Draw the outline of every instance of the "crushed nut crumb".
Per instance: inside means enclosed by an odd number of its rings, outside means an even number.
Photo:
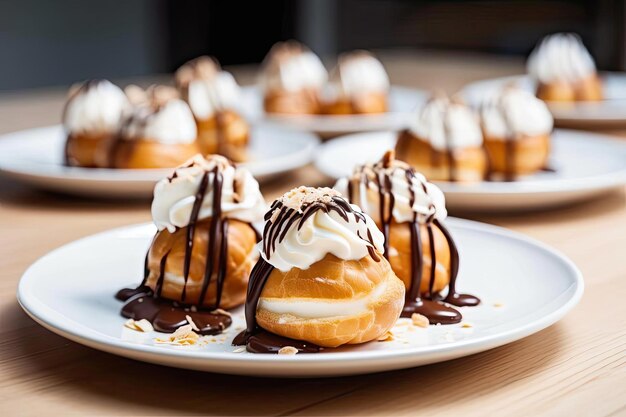
[[[474,326],[471,323],[465,322],[461,324],[461,327],[464,328],[471,328]]]
[[[285,355],[294,355],[298,353],[298,349],[294,347],[290,346],[286,346],[279,349],[278,354]]]
[[[503,307],[504,304],[500,302],[496,302],[492,305],[495,307],[500,308],[498,307]]]
[[[213,314],[226,315],[224,316],[232,317],[231,313],[230,313],[227,311],[220,308],[219,308],[212,311],[210,312]]]
[[[165,338],[156,338],[155,341],[161,344],[168,344],[180,346],[184,346],[193,345],[197,344],[200,338],[198,334],[194,332],[191,323],[180,327],[172,334]]]
[[[238,347],[233,350],[233,353],[241,353],[246,351],[246,347]]]
[[[149,332],[153,331],[153,327],[151,323],[147,320],[146,319],[142,319],[138,321],[132,320],[134,319],[129,319],[124,323],[124,327],[126,327],[132,330],[138,331],[141,332]]]
[[[187,321],[191,326],[192,330],[197,331],[199,331],[199,329],[198,327],[193,320],[189,315],[186,315],[185,317]]]
[[[429,319],[425,316],[417,313],[413,313],[411,316],[411,320],[413,325],[419,327],[426,328],[430,325]]]

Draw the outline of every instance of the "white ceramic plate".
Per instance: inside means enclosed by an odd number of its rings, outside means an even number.
[[[325,136],[329,136],[356,132],[390,130],[401,130],[407,126],[414,111],[422,105],[429,95],[423,91],[404,87],[392,86],[389,95],[389,112],[378,115],[288,115],[268,115],[264,112],[262,103],[264,99],[258,87],[244,87],[244,111],[250,120],[261,120],[265,123],[289,128],[294,130],[312,132]]]
[[[583,200],[626,184],[626,142],[604,135],[568,130],[557,129],[552,136],[552,153],[549,164],[556,172],[543,172],[521,178],[513,182],[482,182],[474,184],[461,184],[446,182],[436,182],[446,195],[446,204],[450,209],[482,211],[521,210],[561,205]],[[375,132],[349,135],[327,142],[319,148],[316,158],[316,165],[321,172],[335,179],[350,174],[354,165],[378,160],[389,149],[394,149],[397,134],[388,132]]]
[[[156,181],[171,173],[170,169],[123,170],[117,169],[93,169],[63,166],[65,136],[60,125],[21,131],[0,136],[0,172],[14,179],[39,188],[60,192],[89,196],[137,198],[146,198],[151,196]],[[319,140],[315,135],[303,132],[288,131],[269,126],[258,126],[252,129],[250,148],[251,160],[244,164],[258,180],[262,180],[305,165],[312,160]]]
[[[461,325],[431,326],[427,329],[400,325],[393,329],[397,339],[389,342],[375,342],[317,354],[302,354],[294,356],[236,353],[230,343],[244,323],[242,309],[233,311],[234,322],[230,330],[212,342],[202,346],[176,347],[154,344],[155,333],[139,333],[122,327],[125,319],[119,315],[121,303],[114,299],[114,294],[122,287],[135,285],[140,281],[144,256],[154,232],[153,225],[139,225],[112,230],[76,241],[53,251],[36,262],[26,271],[19,284],[18,299],[25,311],[39,323],[54,332],[84,345],[122,356],[153,363],[196,370],[243,375],[295,377],[332,376],[368,373],[412,367],[462,357],[509,343],[534,333],[556,322],[578,302],[583,292],[583,281],[580,273],[569,260],[543,244],[504,229],[464,220],[449,219],[448,223],[458,243],[461,255],[459,289],[480,296],[483,302],[478,307],[461,308],[466,323],[473,325],[465,329]]]
[[[597,102],[588,102],[568,103],[546,102],[556,121],[560,125],[585,126],[600,126],[605,125],[610,126],[626,124],[626,73],[618,73],[605,72],[600,73],[603,83],[604,100]],[[480,81],[468,85],[460,92],[471,105],[478,105],[486,95],[491,94],[510,82],[534,93],[537,84],[527,76],[514,76]]]

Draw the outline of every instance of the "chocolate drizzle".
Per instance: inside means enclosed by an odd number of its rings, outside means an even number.
[[[402,316],[409,317],[414,313],[418,313],[428,317],[431,323],[451,324],[461,322],[462,314],[447,304],[459,306],[477,305],[481,300],[470,295],[456,293],[456,282],[458,273],[459,257],[457,248],[448,230],[439,220],[435,219],[435,208],[431,203],[430,210],[431,214],[427,215],[424,221],[425,228],[428,236],[431,263],[428,293],[420,294],[424,262],[424,255],[422,246],[421,227],[417,213],[414,212],[412,221],[406,224],[410,231],[411,253],[411,282],[408,289]],[[403,170],[406,178],[410,198],[409,205],[413,206],[415,202],[415,190],[418,186],[427,194],[427,188],[425,182],[418,178],[414,170],[408,166],[393,167],[393,151],[386,153],[382,160],[371,166],[364,165],[358,168],[348,182],[348,198],[350,202],[357,203],[353,181],[358,183],[358,189],[362,186],[367,189],[374,185],[378,190],[380,220],[386,244],[385,257],[389,260],[389,253],[388,246],[390,229],[395,201],[393,194],[391,178],[397,170]],[[450,279],[447,296],[443,299],[440,295],[434,292],[435,270],[437,256],[435,248],[434,227],[438,228],[446,239],[450,252]]]
[[[183,272],[184,282],[180,304],[173,301],[162,299],[161,294],[165,277],[165,268],[169,252],[161,258],[159,275],[153,292],[146,284],[150,273],[147,253],[144,263],[144,279],[137,289],[124,289],[119,291],[116,297],[125,302],[121,312],[123,316],[135,319],[145,318],[151,322],[157,331],[172,332],[181,326],[187,324],[186,316],[189,315],[200,329],[200,334],[217,334],[230,326],[232,321],[228,315],[215,312],[220,306],[224,282],[227,270],[228,242],[228,219],[223,218],[221,205],[223,178],[221,167],[217,164],[211,171],[204,172],[198,187],[186,232]],[[189,276],[194,240],[199,213],[210,183],[213,194],[212,207],[212,216],[210,221],[205,270],[199,300],[195,305],[185,304],[187,283]],[[211,306],[205,306],[205,299],[216,265],[216,300]],[[176,176],[175,172],[168,180],[172,181]],[[259,233],[250,225],[257,237]]]

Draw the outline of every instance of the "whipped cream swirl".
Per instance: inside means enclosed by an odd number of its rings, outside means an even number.
[[[116,133],[119,129],[121,124],[131,107],[127,97],[121,89],[107,80],[90,80],[72,90],[63,113],[63,124],[66,131],[72,134],[82,133],[105,134]]]
[[[576,82],[596,74],[596,67],[593,59],[578,35],[570,33],[558,33],[545,37],[533,51],[529,57],[527,64],[528,73],[534,78],[540,82],[546,84],[557,82]]]
[[[206,192],[199,211],[198,220],[210,218],[213,214],[213,171],[217,166],[222,176],[222,187],[221,206],[222,216],[228,218],[235,219],[250,223],[262,220],[267,207],[260,191],[258,182],[247,169],[234,165],[224,157],[217,155],[211,155],[205,158],[197,155],[177,168],[171,176],[158,182],[155,187],[151,211],[154,223],[160,231],[166,228],[171,232],[179,228],[188,226],[196,195],[203,177],[207,172],[209,187]]]
[[[429,183],[423,175],[414,171],[409,165],[404,162],[393,159],[393,151],[388,151],[380,162],[372,164],[367,164],[355,167],[353,174],[349,177],[345,177],[338,180],[334,187],[338,191],[360,207],[378,224],[382,224],[380,209],[381,192],[379,184],[385,184],[388,178],[389,190],[383,190],[393,195],[393,208],[391,213],[396,223],[401,223],[417,221],[423,223],[434,218],[441,220],[445,219],[447,215],[444,194],[435,184]]]
[[[214,116],[216,112],[227,110],[233,110],[237,108],[241,99],[241,89],[230,72],[220,71],[212,79],[199,79],[191,81],[188,87],[187,98],[190,107],[197,119],[204,120],[208,119]]]
[[[386,71],[381,62],[368,52],[364,51],[356,51],[340,56],[337,68],[332,72],[329,88],[332,93],[349,97],[356,96],[366,93],[385,93],[389,90],[390,82]]]
[[[380,254],[384,252],[384,238],[372,219],[356,205],[351,205],[335,190],[328,188],[298,187],[290,191],[274,202],[271,209],[266,215],[266,223],[263,240],[259,245],[262,258],[280,271],[288,271],[294,268],[305,269],[324,258],[328,253],[344,260],[359,260],[374,251]]]
[[[325,84],[328,78],[328,74],[319,57],[307,48],[296,42],[291,41],[274,45],[265,60],[259,81],[261,88],[265,91],[278,91],[285,90],[291,92],[297,92],[308,89],[319,89]]]
[[[492,139],[499,139],[504,140],[549,134],[553,127],[553,118],[546,104],[529,92],[516,87],[507,87],[490,97],[482,104],[480,114],[485,135]]]
[[[432,147],[440,151],[463,148],[480,147],[483,141],[482,133],[478,117],[472,109],[462,103],[453,101],[443,95],[436,95],[431,98],[419,112],[418,116],[410,128],[415,136],[430,143]]]
[[[129,140],[135,140],[139,139],[155,141],[164,144],[187,144],[192,143],[196,140],[197,134],[197,129],[195,120],[189,106],[179,98],[174,98],[161,105],[141,105],[137,107],[131,117],[123,127],[121,133],[122,139]]]

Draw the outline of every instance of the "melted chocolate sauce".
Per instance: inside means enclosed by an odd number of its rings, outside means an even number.
[[[193,248],[193,242],[201,206],[207,192],[209,183],[209,174],[211,174],[213,195],[211,224],[210,222],[205,268],[199,301],[195,306],[179,304],[173,301],[160,298],[165,276],[165,268],[169,251],[161,258],[159,274],[153,291],[146,286],[150,272],[148,264],[149,251],[144,260],[144,275],[141,285],[135,289],[121,289],[115,297],[125,302],[121,312],[123,316],[135,319],[148,319],[157,331],[172,332],[181,326],[187,324],[185,316],[189,315],[200,329],[200,334],[217,334],[230,326],[232,322],[230,316],[211,312],[220,307],[224,282],[227,270],[228,244],[228,220],[222,217],[221,205],[223,178],[220,168],[216,166],[211,172],[205,172],[202,177],[195,197],[186,234],[184,263],[183,268],[184,284],[180,299],[184,304]],[[204,301],[211,282],[215,264],[217,265],[216,280],[216,299],[214,304],[205,308]],[[250,225],[259,241],[259,235],[255,228]],[[168,179],[173,180],[176,174]]]
[[[189,306],[182,306],[172,301],[156,297],[149,287],[139,287],[135,289],[121,289],[115,297],[125,303],[121,311],[122,316],[136,320],[146,319],[151,322],[155,330],[167,333],[171,333],[182,326],[188,324],[186,316],[190,317],[199,329],[198,333],[204,335],[213,335],[221,333],[233,323],[229,315],[200,310],[195,311]]]
[[[456,282],[458,273],[459,257],[457,248],[449,232],[441,222],[433,218],[434,214],[428,217],[425,224],[429,243],[431,263],[428,292],[422,297],[420,290],[423,272],[424,259],[418,217],[416,212],[412,222],[406,223],[410,230],[411,254],[411,284],[408,289],[402,316],[409,317],[414,313],[419,313],[427,317],[431,323],[449,324],[461,322],[462,317],[461,313],[444,303],[460,306],[471,306],[476,305],[481,301],[474,296],[456,293]],[[379,211],[385,242],[389,242],[389,233],[395,202],[391,187],[391,173],[386,172],[391,166],[393,158],[392,153],[387,153],[381,161],[374,165],[370,172],[365,172],[366,166],[362,167],[360,174],[356,175],[358,183],[368,188],[372,182],[377,186],[379,194]],[[439,300],[439,295],[434,293],[436,255],[433,227],[437,227],[445,235],[450,251],[450,280],[448,294],[444,300]],[[413,169],[409,168],[405,171],[410,199],[409,204],[413,206],[415,199],[414,187],[421,185],[422,189],[427,192],[426,185],[418,179]],[[348,200],[358,204],[354,194],[355,186],[352,178],[348,183]],[[385,249],[385,258],[389,257],[388,245]]]

